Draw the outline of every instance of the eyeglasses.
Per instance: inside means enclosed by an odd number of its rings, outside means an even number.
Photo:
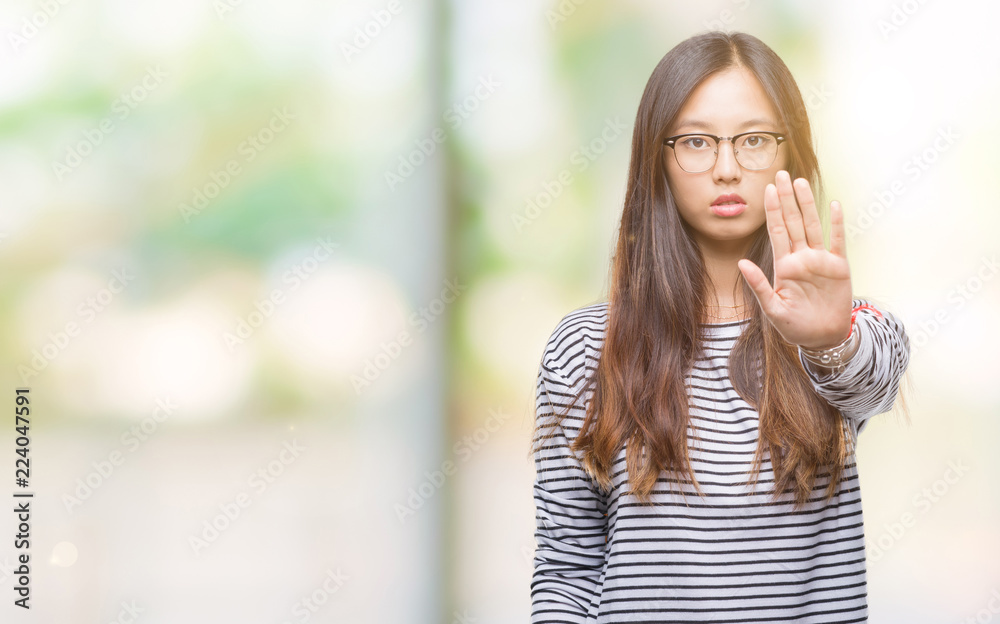
[[[787,139],[784,132],[754,131],[738,134],[728,138],[709,134],[681,134],[664,139],[664,144],[672,148],[678,165],[685,171],[691,173],[701,173],[714,167],[718,154],[718,146],[721,141],[728,140],[732,142],[736,161],[746,170],[759,170],[769,168],[774,161],[780,144]]]

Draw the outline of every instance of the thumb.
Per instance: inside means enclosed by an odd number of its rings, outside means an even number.
[[[746,259],[742,259],[738,261],[738,267],[753,291],[763,311],[768,312],[775,294],[766,277],[758,266],[751,261]]]

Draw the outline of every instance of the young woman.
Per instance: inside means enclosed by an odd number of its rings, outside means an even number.
[[[634,130],[628,185],[615,255],[609,301],[579,308],[564,316],[550,336],[539,368],[534,444],[537,545],[531,589],[533,622],[865,622],[867,618],[865,540],[854,444],[871,417],[893,408],[910,350],[903,324],[886,309],[852,295],[842,208],[832,201],[830,245],[826,244],[811,186],[820,182],[807,115],[796,82],[781,59],[758,39],[746,34],[713,32],[689,38],[667,53],[656,67],[642,96]]]

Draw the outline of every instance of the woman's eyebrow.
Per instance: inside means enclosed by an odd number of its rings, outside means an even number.
[[[711,130],[715,127],[707,122],[700,120],[692,119],[682,120],[677,127],[678,131],[687,127],[697,128],[707,130]],[[755,118],[746,121],[737,127],[743,129],[754,126],[775,126],[774,122],[766,118]]]

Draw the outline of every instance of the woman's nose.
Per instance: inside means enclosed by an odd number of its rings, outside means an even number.
[[[736,160],[735,151],[734,147],[731,141],[727,140],[720,142],[717,146],[717,153],[714,171],[716,177],[728,179],[738,178],[740,174],[740,166]]]

